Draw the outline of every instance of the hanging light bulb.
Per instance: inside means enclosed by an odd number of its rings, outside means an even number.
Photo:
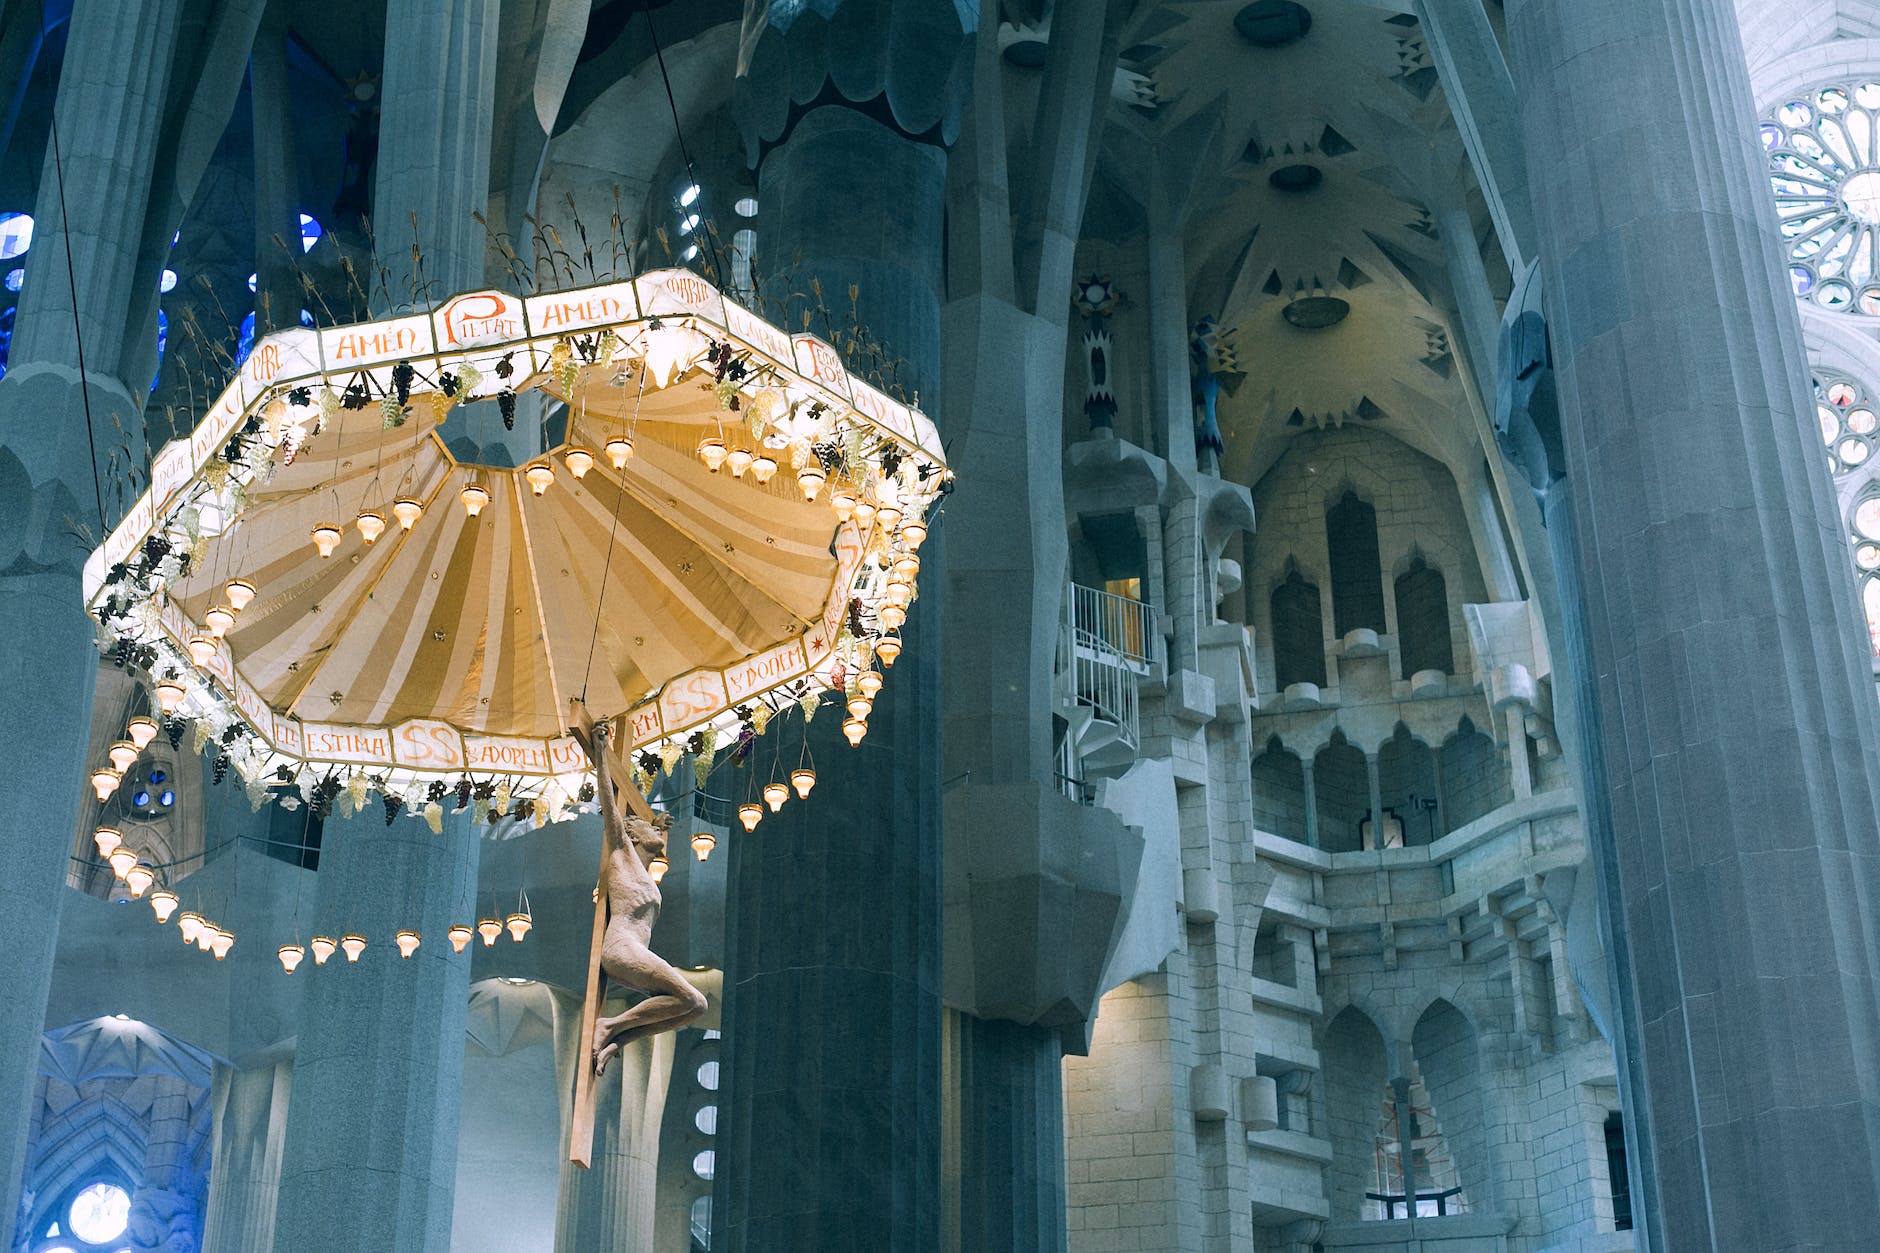
[[[888,603],[882,606],[877,612],[878,619],[883,627],[888,630],[897,630],[905,623],[907,615],[904,605],[896,603],[891,599]]]
[[[218,929],[211,941],[210,947],[217,961],[224,960],[235,941],[233,933],[224,929]]]
[[[858,695],[847,700],[847,708],[850,718],[865,721],[872,711],[872,701],[866,697]]]
[[[392,511],[402,530],[409,531],[424,513],[424,506],[418,499],[407,497],[401,497],[394,501]]]
[[[279,946],[277,953],[281,965],[286,973],[292,974],[305,957],[305,949],[296,943]]]
[[[839,521],[846,522],[852,518],[857,502],[854,492],[847,487],[839,486],[830,493],[830,503]]]
[[[336,941],[330,937],[322,935],[315,935],[310,941],[309,946],[313,953],[316,965],[323,965],[331,957],[338,947]]]
[[[101,826],[94,832],[94,839],[101,857],[107,857],[123,843],[121,832],[114,828],[106,826]]]
[[[798,485],[806,501],[814,501],[826,483],[827,475],[820,465],[812,461],[799,468],[796,475]]]
[[[853,519],[857,525],[865,530],[871,526],[877,514],[876,506],[871,502],[865,499],[856,500],[852,513]]]
[[[204,622],[213,637],[220,639],[235,622],[235,613],[231,607],[220,604],[214,604],[205,613]]]
[[[899,534],[910,550],[919,548],[927,536],[928,528],[925,523],[917,519],[910,519],[904,522]]]
[[[179,918],[179,929],[186,945],[194,943],[197,935],[203,925],[203,921],[200,915],[192,911],[182,913]]]
[[[902,576],[911,581],[918,573],[920,566],[919,558],[911,551],[904,551],[894,559],[892,566],[893,573]]]
[[[902,645],[897,636],[888,635],[875,640],[874,651],[886,667],[892,668],[895,661],[901,653]]]
[[[90,774],[90,780],[100,803],[108,800],[118,787],[121,777],[121,773],[109,767],[101,767]]]
[[[460,498],[469,517],[476,517],[491,499],[490,491],[480,483],[473,482],[465,485],[460,492]]]
[[[857,680],[858,689],[862,695],[873,701],[884,684],[883,676],[877,671],[871,669],[863,672]]]
[[[194,942],[199,951],[208,952],[212,949],[215,941],[220,932],[220,928],[213,922],[205,918],[198,927]]]
[[[228,603],[238,615],[257,595],[255,586],[252,582],[243,578],[230,579],[225,585],[224,592]]]
[[[851,718],[844,721],[842,728],[845,736],[852,747],[857,747],[866,734],[867,728],[866,722],[860,719]]]
[[[774,813],[779,811],[789,795],[789,786],[780,781],[772,781],[766,785],[763,791],[763,796],[770,809]]]
[[[348,934],[341,937],[340,946],[346,956],[349,963],[356,963],[360,955],[367,946],[367,940],[362,936],[355,934]]]
[[[902,616],[904,620],[905,615],[904,611],[913,598],[913,588],[910,583],[902,582],[891,582],[886,591],[885,598],[887,606],[903,611]]]
[[[145,716],[140,716],[129,719],[126,729],[127,738],[139,752],[151,742],[159,731],[159,725],[155,720]]]
[[[505,924],[514,942],[520,943],[532,927],[532,919],[527,912],[517,912],[509,915],[505,920]]]
[[[661,882],[669,868],[669,861],[664,856],[656,856],[647,863],[647,868],[652,881],[656,884]]]
[[[528,466],[524,472],[524,476],[530,487],[532,494],[538,497],[543,495],[554,480],[554,472],[551,466],[545,462],[536,462]]]
[[[155,874],[149,867],[139,864],[130,867],[123,876],[133,898],[141,898],[155,880]]]
[[[904,515],[902,510],[898,505],[891,503],[882,503],[876,511],[876,518],[884,528],[892,529],[900,523]]]
[[[166,888],[155,891],[150,894],[150,900],[154,914],[160,924],[166,924],[178,906],[179,899],[176,893]]]
[[[311,537],[321,558],[329,558],[344,536],[337,525],[330,523],[321,523],[310,530]]]
[[[709,831],[699,831],[693,835],[690,844],[697,858],[701,862],[707,860],[716,843],[715,837]]]
[[[361,510],[356,519],[356,524],[360,533],[366,544],[372,545],[386,529],[387,525],[384,515],[374,510]]]
[[[753,459],[749,468],[752,475],[759,485],[767,484],[774,476],[778,468],[777,462],[767,455],[760,454]]]
[[[631,440],[623,436],[616,436],[606,442],[605,450],[614,469],[619,470],[624,469],[626,462],[633,456],[633,446]]]
[[[137,865],[139,858],[138,852],[121,845],[107,855],[106,859],[111,866],[116,878],[121,880],[125,878],[128,871]]]
[[[166,678],[156,683],[155,690],[161,711],[166,715],[174,713],[185,697],[187,689],[182,682],[174,678]]]
[[[494,945],[502,930],[502,924],[497,918],[487,917],[479,920],[477,927],[477,931],[486,947]]]
[[[761,805],[754,803],[746,803],[738,807],[737,814],[747,833],[753,831],[762,818],[763,810]]]
[[[395,933],[395,943],[402,958],[409,959],[421,944],[420,935],[416,930],[402,929]]]
[[[726,460],[727,467],[734,478],[741,478],[751,466],[754,459],[752,454],[746,449],[738,448],[730,451]]]
[[[807,799],[816,781],[816,776],[814,770],[807,767],[801,767],[791,773],[791,783],[794,787],[799,798]]]
[[[708,436],[700,441],[697,450],[699,456],[709,471],[716,472],[727,458],[728,452],[721,438],[714,436]]]
[[[138,746],[128,740],[113,742],[108,751],[108,755],[115,769],[121,773],[127,770],[138,759]]]
[[[189,639],[186,646],[192,660],[197,667],[206,667],[216,654],[216,642],[211,636],[197,635]]]
[[[474,929],[467,924],[459,923],[449,927],[447,935],[455,953],[462,953],[475,934]]]
[[[562,456],[570,472],[577,480],[581,479],[594,463],[593,454],[585,448],[577,446],[569,448]]]

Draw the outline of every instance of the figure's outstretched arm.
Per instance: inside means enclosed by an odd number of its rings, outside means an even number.
[[[592,755],[595,770],[597,794],[602,812],[605,836],[610,846],[625,844],[625,834],[609,764],[611,755],[609,740],[610,728],[609,723],[595,723],[591,731]]]
[[[609,848],[625,844],[626,838],[618,807],[618,799],[611,776],[610,722],[593,720],[581,700],[571,699],[574,721],[571,729],[588,754],[595,773],[596,792],[601,806],[605,839]]]

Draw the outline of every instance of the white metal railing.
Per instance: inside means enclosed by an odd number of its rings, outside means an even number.
[[[1074,634],[1145,668],[1151,664],[1155,640],[1152,608],[1144,602],[1091,587],[1073,583],[1069,585],[1068,616]]]
[[[1086,756],[1102,747],[1118,749],[1132,757],[1140,742],[1139,679],[1149,672],[1152,619],[1148,605],[1092,588],[1070,583],[1068,587],[1062,634],[1060,670],[1067,680],[1074,705],[1090,710],[1092,723],[1105,723],[1102,746],[1086,729],[1082,755]]]

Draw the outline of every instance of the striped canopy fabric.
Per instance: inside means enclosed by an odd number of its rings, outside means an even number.
[[[907,565],[947,477],[927,418],[847,375],[826,343],[779,333],[687,272],[666,272],[603,288],[529,299],[475,292],[425,313],[361,327],[286,332],[256,347],[266,378],[251,363],[193,435],[159,454],[151,491],[87,565],[87,596],[111,629],[153,642],[188,686],[193,711],[250,730],[256,766],[305,763],[421,778],[486,772],[540,779],[582,771],[585,757],[566,735],[570,697],[583,697],[596,716],[623,715],[632,744],[647,748],[748,719],[754,703],[779,706],[871,662],[867,649],[895,626],[896,559]],[[547,450],[519,468],[466,463],[452,453],[464,404],[515,407],[515,394],[540,389]],[[228,614],[231,579],[254,588],[217,637],[216,613]],[[323,556],[312,533],[330,525],[339,538]],[[723,468],[701,456],[701,441],[733,456]],[[371,543],[360,518],[384,521]]]

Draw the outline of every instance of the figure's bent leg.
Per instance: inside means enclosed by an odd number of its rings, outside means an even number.
[[[702,1016],[708,1005],[705,997],[675,969],[648,950],[640,949],[624,960],[603,962],[605,973],[617,983],[651,993],[646,999],[620,1014],[597,1022],[593,1044],[596,1072],[601,1073],[621,1045],[629,1040],[678,1028]]]

